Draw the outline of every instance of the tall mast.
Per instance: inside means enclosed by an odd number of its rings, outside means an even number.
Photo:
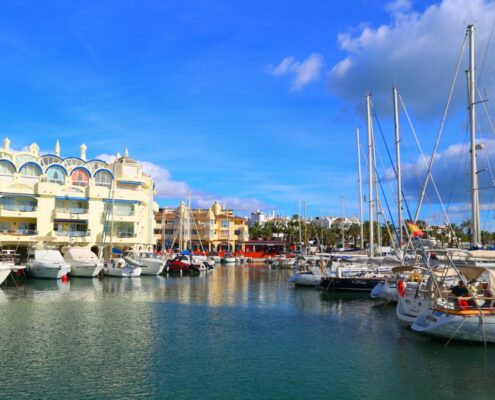
[[[478,246],[481,242],[480,227],[479,204],[477,168],[476,149],[476,136],[475,113],[475,76],[474,31],[475,30],[474,25],[469,25],[468,28],[470,43],[469,52],[469,67],[468,76],[469,86],[468,90],[469,104],[469,117],[471,141],[471,158],[472,210],[472,219],[471,223],[472,229],[472,246]]]
[[[364,247],[364,239],[363,220],[363,216],[362,193],[362,188],[361,165],[361,157],[360,152],[361,152],[359,128],[356,128],[357,150],[358,175],[358,184],[359,206],[360,230],[360,248],[363,249]]]
[[[307,228],[306,206],[306,202],[305,199],[303,203],[304,205],[304,238],[305,254],[307,254],[308,243],[307,238]]]
[[[345,249],[345,244],[344,225],[344,196],[341,195],[340,197],[341,203],[341,221],[340,225],[342,245],[342,249]]]
[[[299,196],[298,201],[298,216],[299,234],[299,248],[302,252],[302,243],[301,218],[301,201]]]
[[[396,164],[397,186],[397,202],[398,224],[398,230],[399,250],[402,246],[403,242],[403,232],[402,228],[403,224],[402,219],[402,190],[401,173],[400,150],[400,137],[399,122],[398,99],[398,89],[394,84],[393,91],[394,119],[395,133]]]
[[[368,147],[368,166],[369,186],[368,191],[369,213],[369,255],[372,256],[374,255],[374,249],[373,226],[374,226],[373,219],[373,183],[374,179],[373,168],[373,143],[372,132],[371,109],[371,94],[366,95],[367,119]]]
[[[377,233],[376,247],[379,251],[379,254],[381,254],[382,240],[382,233],[380,223],[380,215],[382,212],[380,200],[379,183],[378,178],[378,174],[376,154],[376,147],[375,143],[373,126],[371,125],[372,138],[373,148],[373,169],[374,174],[375,206],[376,223]]]

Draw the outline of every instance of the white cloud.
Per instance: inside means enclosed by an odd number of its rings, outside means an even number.
[[[409,1],[398,0],[391,3],[386,7],[390,14],[391,22],[377,27],[361,26],[339,34],[337,39],[344,56],[331,70],[329,76],[329,86],[333,92],[354,104],[364,103],[363,94],[367,91],[373,92],[375,106],[391,111],[391,88],[395,81],[407,102],[414,110],[416,115],[428,116],[439,115],[445,105],[467,24],[476,22],[476,39],[479,74],[495,12],[495,2],[486,0],[444,0],[419,12],[413,10]],[[456,88],[455,106],[464,105],[466,89],[464,71],[467,63],[463,63]],[[484,75],[488,74],[487,67],[495,61],[495,53],[489,50]],[[489,83],[484,79],[480,83],[483,88]],[[492,84],[489,93],[495,89]]]
[[[464,209],[466,204],[470,205],[470,191],[471,185],[469,144],[453,144],[443,151],[437,153],[433,166],[433,175],[444,204],[452,204],[449,208],[449,213]],[[493,201],[495,197],[495,183],[493,173],[495,176],[495,140],[485,140],[478,142],[483,144],[483,149],[477,152],[478,167],[479,195],[482,210],[493,209]],[[413,163],[402,164],[402,179],[403,189],[407,197],[416,202],[419,197],[426,173],[427,167],[422,158]],[[427,204],[439,204],[439,200],[430,181],[427,192]],[[394,179],[394,172],[390,169],[385,172],[389,179]],[[426,161],[429,162],[429,156]]]
[[[314,53],[301,62],[298,61],[292,56],[284,58],[276,67],[270,68],[272,74],[276,76],[293,75],[292,90],[300,90],[306,85],[314,81],[317,81],[320,77],[320,73],[323,63],[323,58],[319,53]]]
[[[189,193],[191,193],[191,202],[194,207],[207,208],[211,206],[214,201],[218,201],[223,207],[236,210],[238,212],[249,213],[257,209],[263,209],[265,204],[253,198],[225,197],[220,197],[192,190],[185,182],[173,180],[170,172],[166,169],[154,163],[146,161],[136,161],[143,165],[143,171],[148,175],[152,177],[155,182],[156,198],[162,198],[186,199]],[[101,154],[95,158],[108,162],[113,162],[115,159],[115,155]]]

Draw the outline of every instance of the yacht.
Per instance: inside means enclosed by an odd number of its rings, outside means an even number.
[[[124,258],[127,263],[133,265],[142,269],[142,275],[157,275],[161,274],[165,266],[166,260],[162,257],[157,256],[153,252],[132,250],[128,252]]]
[[[15,253],[11,250],[5,250],[0,253],[0,285],[5,281],[12,271],[19,268],[23,268],[24,267],[19,267],[15,265]]]
[[[315,267],[309,267],[307,271],[297,273],[292,276],[287,282],[292,283],[296,286],[306,286],[315,287],[320,284],[321,279],[326,275],[326,272],[321,272],[323,271],[319,267],[313,266]]]
[[[128,263],[124,258],[120,257],[118,258],[114,258],[109,260],[104,263],[103,272],[104,275],[107,276],[124,278],[131,277],[139,277],[142,272],[142,267]]]
[[[65,276],[70,272],[70,266],[64,260],[59,250],[57,249],[45,247],[46,248],[36,248],[28,250],[28,258],[26,266],[26,270],[28,275],[35,278],[56,279],[60,279]]]
[[[103,263],[89,248],[81,247],[71,247],[63,249],[65,262],[70,265],[70,276],[87,277],[95,277],[103,270]]]

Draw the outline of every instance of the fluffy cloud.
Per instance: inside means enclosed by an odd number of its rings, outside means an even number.
[[[185,182],[173,180],[169,171],[162,167],[151,162],[137,160],[143,167],[143,171],[147,174],[152,177],[155,182],[156,198],[163,198],[186,199],[190,192],[193,207],[206,208],[210,207],[214,201],[218,201],[223,207],[235,210],[242,213],[247,214],[257,209],[261,209],[265,208],[263,203],[255,199],[250,198],[246,199],[237,197],[220,197],[192,190]],[[114,162],[115,155],[101,154],[95,158],[108,162]]]
[[[449,213],[465,209],[465,204],[470,205],[470,191],[471,185],[469,144],[454,144],[436,155],[433,165],[433,175],[443,203],[458,204],[458,206],[449,206]],[[493,209],[493,201],[495,197],[495,140],[482,140],[483,149],[477,152],[478,165],[479,195],[482,210]],[[419,198],[426,174],[427,168],[422,158],[414,163],[402,164],[402,173],[403,189],[407,197],[415,201]],[[438,204],[439,200],[430,181],[427,192],[428,204]],[[395,178],[392,170],[387,170],[386,175],[391,179]]]
[[[294,57],[286,57],[275,67],[270,68],[271,73],[276,76],[290,75],[293,76],[292,89],[295,90],[299,90],[311,82],[318,80],[320,77],[320,73],[323,63],[323,58],[320,54],[314,53],[301,62],[297,61]]]
[[[344,58],[331,69],[329,76],[329,86],[333,92],[354,104],[364,103],[363,96],[366,90],[374,93],[374,102],[376,106],[386,110],[391,110],[391,87],[395,82],[417,115],[429,117],[440,114],[446,102],[457,60],[459,55],[467,23],[476,22],[476,35],[478,66],[478,75],[481,71],[481,63],[485,53],[495,10],[495,3],[487,0],[444,0],[438,4],[429,6],[422,12],[412,11],[410,2],[406,0],[399,0],[388,4],[386,8],[390,14],[391,22],[377,27],[363,26],[338,34],[338,42],[341,49],[345,54]],[[458,105],[464,106],[466,87],[464,73],[466,62],[461,67],[456,88],[459,95],[454,96]],[[495,53],[488,51],[486,66],[495,61]],[[489,85],[482,75],[481,86]],[[493,85],[488,88],[490,93],[495,89]]]

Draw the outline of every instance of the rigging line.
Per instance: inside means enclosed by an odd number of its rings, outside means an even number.
[[[377,172],[375,169],[375,173],[382,195],[384,201],[389,215],[391,221],[395,228],[395,223],[385,194],[381,180],[378,176]],[[378,157],[381,161],[381,156],[379,150],[375,148],[375,150],[377,150]],[[383,215],[383,209],[381,206],[381,212]],[[378,202],[377,204],[377,208],[379,206]],[[386,219],[385,218],[385,223],[387,223]],[[380,198],[379,201],[380,203]]]
[[[394,174],[394,175],[397,179],[397,175],[396,168],[393,161],[387,144],[379,121],[378,118],[376,111],[371,100],[372,112],[375,119],[377,123],[378,128],[380,132],[382,140],[384,144],[387,151],[387,154],[393,170]],[[405,196],[403,190],[402,192],[402,199],[406,207],[406,209],[410,219],[411,219],[411,216],[407,200]],[[391,189],[392,193],[394,193],[393,189],[392,191]]]
[[[399,238],[398,227],[396,227],[392,214],[385,196],[384,190],[381,186],[381,191],[386,203],[389,215],[391,220],[394,227],[394,232],[397,240],[399,241]],[[376,148],[379,161],[382,169],[383,169],[385,178],[389,186],[390,191],[394,194],[392,187],[391,188],[391,183],[387,176],[381,153],[378,148]],[[378,177],[378,171],[376,171],[377,175],[377,180],[379,180],[380,181]]]
[[[427,165],[426,157],[425,157],[424,153],[420,144],[415,130],[404,102],[400,94],[399,93],[399,98],[407,119],[410,125],[410,127],[413,133],[414,138],[419,149],[424,163]],[[431,181],[433,186],[436,194],[438,196],[439,202],[444,213],[447,222],[450,227],[451,223],[446,211],[445,207],[443,203],[437,186],[435,180],[433,176],[430,171]],[[430,162],[430,168],[432,165],[432,161],[434,156],[432,155]],[[417,213],[418,215],[421,204],[418,204]],[[417,220],[417,216],[416,214],[414,222],[418,221]],[[423,188],[426,192],[426,188],[424,185]],[[423,196],[424,199],[424,193]],[[452,226],[451,229],[452,231]]]
[[[458,173],[460,168],[460,164],[462,159],[460,156],[457,161],[456,166],[453,182],[448,199],[446,212],[448,213],[452,204],[452,200],[456,181],[457,181]],[[466,128],[464,135],[463,142],[461,143],[466,143],[467,135],[468,133]],[[465,147],[467,147],[467,143],[462,145],[463,146],[462,150],[464,154],[464,151]]]
[[[447,103],[444,110],[442,119],[433,151],[431,156],[424,183],[422,189],[421,194],[416,211],[414,219],[415,223],[417,219],[423,202],[431,172],[432,167],[435,156],[436,155],[440,139],[446,119],[446,118],[456,83],[459,70],[466,44],[468,35],[468,29],[466,31],[460,54],[457,63],[456,69],[453,78],[448,98]],[[400,93],[398,98],[401,98]]]
[[[372,100],[371,102],[372,112],[375,119],[384,145],[395,177],[397,178],[397,174],[396,169],[394,164],[387,144],[377,115],[375,107],[373,105]],[[398,239],[399,237],[399,228],[393,223],[394,227],[394,231]],[[385,172],[385,168],[382,159],[380,159],[381,161],[382,167]],[[391,187],[390,182],[387,177],[387,181]],[[392,193],[394,193],[394,190],[390,187]],[[406,202],[406,201],[403,195],[403,201]],[[389,209],[389,214],[391,215],[390,211]],[[393,218],[390,219],[393,221]],[[383,188],[382,191],[383,193]],[[387,206],[388,208],[388,203]]]
[[[492,23],[489,35],[485,49],[485,50],[481,66],[478,73],[478,81],[481,81],[481,76],[482,78],[483,71],[487,57],[490,43],[492,38],[495,26],[495,16],[492,21]]]

